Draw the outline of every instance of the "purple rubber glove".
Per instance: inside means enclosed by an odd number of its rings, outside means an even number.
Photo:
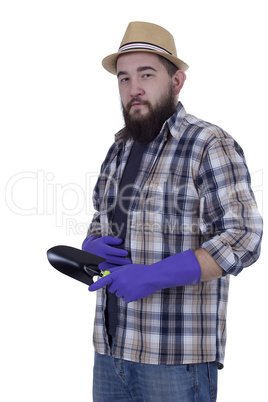
[[[89,287],[89,291],[95,291],[105,286],[109,286],[108,291],[120,297],[127,303],[141,299],[159,290],[173,287],[191,285],[199,283],[201,279],[201,269],[199,263],[192,250],[188,250],[169,257],[151,265],[147,265],[133,264],[110,269],[110,274],[100,279]]]
[[[131,260],[125,258],[128,254],[128,252],[122,248],[118,248],[115,246],[119,246],[123,243],[122,239],[111,236],[106,236],[102,237],[95,235],[91,235],[84,240],[82,246],[82,250],[96,255],[105,258],[106,262],[101,263],[99,266],[100,269],[103,270],[121,265],[131,264]]]

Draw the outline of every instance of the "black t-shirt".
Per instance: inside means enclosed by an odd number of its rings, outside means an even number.
[[[114,213],[112,226],[113,230],[113,235],[124,240],[125,238],[127,226],[127,219],[130,202],[132,193],[133,185],[137,176],[142,158],[147,145],[146,143],[136,142],[133,145],[122,177],[119,186],[117,202]],[[105,313],[106,325],[107,333],[114,337],[116,333],[117,321],[117,296],[107,290],[107,301]],[[124,248],[124,243],[118,247]],[[126,258],[130,258],[129,254]]]

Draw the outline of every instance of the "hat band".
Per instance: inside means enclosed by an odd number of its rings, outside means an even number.
[[[160,47],[150,43],[144,42],[131,42],[133,43],[128,43],[120,47],[118,51],[119,52],[127,51],[132,50],[143,49],[156,51],[166,53],[172,55],[172,53],[163,48]]]

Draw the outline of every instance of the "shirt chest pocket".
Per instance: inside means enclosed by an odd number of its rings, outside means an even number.
[[[179,217],[191,217],[199,215],[199,198],[198,193],[193,183],[184,183],[178,178],[171,177],[166,180],[152,180],[146,184],[142,190],[139,205],[141,210],[147,213],[162,214],[160,215]]]

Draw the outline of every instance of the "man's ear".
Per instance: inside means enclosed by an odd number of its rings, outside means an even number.
[[[177,70],[173,77],[172,76],[173,85],[174,95],[178,95],[180,92],[183,86],[186,79],[186,74],[181,70]]]

